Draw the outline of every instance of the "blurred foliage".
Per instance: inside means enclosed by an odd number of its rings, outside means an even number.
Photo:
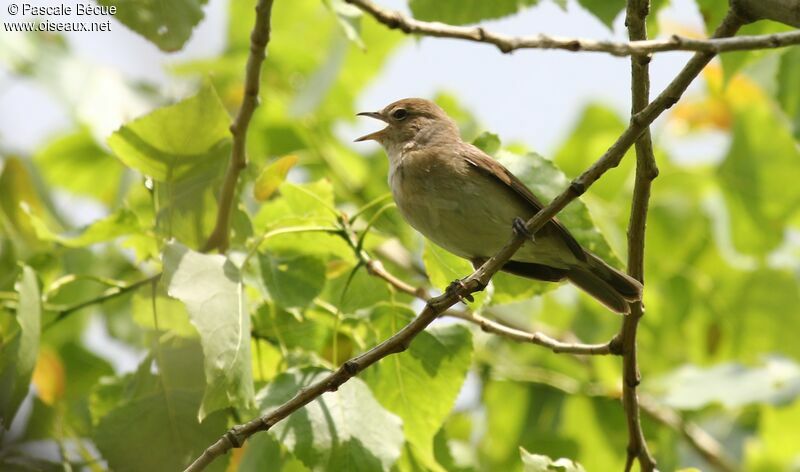
[[[374,22],[341,0],[274,2],[272,37],[262,75],[262,101],[251,121],[247,145],[248,167],[242,171],[231,224],[232,246],[225,256],[198,253],[216,219],[217,197],[232,143],[227,127],[244,94],[242,79],[254,16],[253,0],[231,0],[226,47],[218,56],[183,63],[170,69],[181,90],[194,90],[178,97],[73,54],[63,37],[41,34],[0,36],[0,60],[10,72],[47,90],[63,104],[75,126],[40,143],[33,156],[2,154],[0,168],[0,470],[179,470],[233,425],[270,410],[345,361],[393,334],[412,318],[422,304],[368,273],[355,249],[363,250],[404,281],[436,291],[471,271],[471,265],[426,242],[403,222],[388,197],[386,158],[379,151],[366,156],[341,137],[341,127],[353,120],[354,102],[407,37]],[[707,429],[741,470],[796,470],[800,460],[800,347],[795,339],[800,329],[800,93],[800,52],[796,49],[726,54],[703,73],[701,86],[679,103],[653,133],[661,176],[654,182],[646,244],[647,314],[640,325],[641,396]],[[244,449],[214,463],[211,470],[323,470],[462,471],[619,470],[625,461],[626,425],[620,402],[620,368],[618,358],[560,356],[534,346],[517,344],[446,318],[418,336],[406,352],[389,357],[246,443]],[[456,97],[442,90],[434,99],[457,120],[464,136],[512,169],[545,203],[602,154],[623,129],[628,119],[604,103],[587,102],[553,156],[544,156],[489,132]],[[620,320],[574,289],[499,274],[468,308],[517,327],[602,343],[618,332]],[[632,154],[558,216],[582,243],[614,265],[622,266],[634,166]],[[162,50],[180,50],[202,17],[204,2],[100,1],[126,12],[116,18]],[[539,4],[537,0],[484,2],[408,0],[410,10],[417,18],[462,24],[502,18]],[[643,412],[645,434],[662,470],[712,467],[687,444],[682,434]],[[624,12],[624,1],[579,0],[578,4],[611,28]],[[709,32],[726,12],[727,0],[696,0]],[[724,137],[705,159],[686,160],[682,148],[712,135]],[[73,225],[76,200],[99,207],[103,214],[86,226]],[[778,23],[760,22],[746,27],[746,34],[782,31]],[[119,369],[119,350],[137,361],[135,369]]]

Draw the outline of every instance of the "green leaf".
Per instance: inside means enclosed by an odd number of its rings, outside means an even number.
[[[543,455],[533,454],[520,447],[520,453],[524,466],[524,472],[585,472],[583,466],[569,459],[563,458],[555,460]]]
[[[426,240],[423,255],[423,261],[429,278],[433,286],[443,291],[455,280],[459,280],[471,274],[474,270],[471,263]],[[480,308],[487,297],[486,292],[477,292],[472,294],[475,302],[470,302],[470,306],[474,309]]]
[[[159,0],[97,0],[102,5],[116,7],[116,12],[113,17],[154,44],[163,51],[172,52],[180,50],[189,39],[194,28],[204,17],[203,8],[208,0],[173,0],[166,2]]]
[[[29,266],[24,266],[15,287],[19,296],[15,320],[18,327],[17,333],[9,343],[0,346],[0,424],[8,431],[17,411],[28,391],[31,378],[36,362],[39,347],[41,327],[41,304],[39,287],[35,272]]]
[[[142,327],[162,331],[171,331],[184,338],[194,338],[198,336],[197,331],[190,321],[186,306],[180,301],[168,297],[162,284],[157,284],[155,294],[150,287],[143,288],[137,291],[132,298],[131,309],[133,320]]]
[[[295,308],[300,309],[304,308],[308,305],[321,293],[326,281],[326,269],[325,260],[317,255],[284,253],[276,253],[271,251],[258,256],[263,281],[273,301],[280,306],[287,309]]]
[[[328,328],[319,318],[316,312],[309,310],[301,314],[294,314],[288,311],[277,308],[269,304],[264,304],[258,310],[254,323],[255,331],[259,336],[267,339],[272,343],[290,349],[298,348],[313,352],[319,352],[324,346],[329,334]]]
[[[403,435],[400,419],[388,412],[376,401],[367,385],[356,376],[333,392],[327,392],[276,425],[271,431],[291,452],[313,471],[388,471],[399,457],[403,443]],[[278,376],[258,394],[261,413],[268,413],[294,396],[300,389],[320,380],[331,372],[315,368],[307,368],[300,370],[291,370]]]
[[[221,255],[205,255],[192,251],[177,243],[169,243],[164,250],[164,282],[169,295],[185,303],[193,325],[198,329],[203,350],[207,386],[198,416],[201,421],[213,411],[234,406],[246,411],[253,405],[253,384],[251,368],[250,339],[250,322],[239,269],[230,261]]]
[[[124,164],[160,182],[168,182],[182,179],[202,164],[217,157],[217,151],[230,136],[228,128],[230,123],[228,114],[211,84],[205,83],[198,94],[175,104],[160,108],[123,126],[109,137],[108,143],[115,154]]]
[[[793,124],[793,132],[795,140],[800,142],[800,89],[797,85],[800,81],[800,48],[789,48],[781,57],[777,80],[778,89],[777,92],[777,99],[782,108]]]
[[[711,404],[719,404],[730,409],[739,408],[749,404],[764,403],[777,405],[789,403],[800,395],[800,365],[787,358],[772,357],[765,360],[763,366],[749,367],[735,363],[725,363],[706,368],[691,365],[680,367],[673,372],[655,380],[649,389],[659,392],[661,401],[670,407],[682,410],[697,410]]]
[[[427,21],[439,21],[456,25],[478,22],[482,20],[496,19],[511,15],[519,11],[523,8],[538,4],[540,0],[497,0],[493,1],[475,0],[409,0],[409,6],[415,18]]]
[[[107,204],[111,204],[118,196],[124,167],[94,140],[89,130],[84,128],[76,132],[59,137],[49,142],[32,157],[47,183],[51,186],[63,188],[75,194],[93,197]]]
[[[330,181],[323,179],[316,182],[304,184],[296,184],[288,182],[282,183],[279,188],[280,197],[272,200],[263,205],[253,221],[256,232],[263,232],[273,228],[298,225],[300,223],[310,224],[315,223],[331,223],[335,221],[335,217],[338,213],[334,206],[334,192]]]
[[[253,190],[255,198],[260,201],[266,201],[276,191],[281,183],[285,180],[286,176],[291,168],[296,165],[299,159],[296,155],[287,155],[271,163],[263,169],[261,173],[255,182]]]
[[[107,379],[100,383],[92,395],[92,413],[97,422],[91,437],[111,469],[119,471],[164,470],[182,470],[226,429],[226,418],[223,412],[214,413],[201,422],[197,417],[205,384],[201,367],[203,356],[198,343],[175,340],[156,346],[157,375],[152,373],[152,358],[146,359],[136,373],[117,379]],[[225,470],[225,459],[219,459],[210,466],[212,470]],[[140,448],[134,445],[146,445],[146,454]]]
[[[487,154],[493,155],[500,150],[501,143],[499,138],[497,134],[492,133],[488,132],[482,132],[478,137],[474,139],[472,143]]]
[[[502,150],[497,156],[497,160],[505,166],[514,174],[546,205],[569,185],[569,181],[561,171],[550,161],[535,153],[529,153],[523,156],[518,155]],[[621,263],[612,250],[605,238],[595,225],[585,204],[581,200],[576,200],[571,203],[558,214],[558,218],[570,231],[582,246],[611,264],[619,267]]]
[[[379,402],[402,419],[406,439],[424,459],[433,460],[433,439],[452,409],[471,363],[472,347],[471,332],[462,325],[435,326],[419,334],[403,354],[388,357],[362,374]],[[414,318],[413,311],[402,305],[378,305],[369,317],[379,339],[388,338]]]
[[[760,471],[781,470],[790,470],[799,463],[800,453],[796,446],[800,441],[800,429],[796,428],[800,422],[800,401],[796,401],[792,404],[779,407],[768,405],[759,406],[760,411],[757,431],[758,441],[749,441],[745,450],[745,461],[744,470]]]
[[[110,136],[108,142],[115,155],[126,165],[155,180],[155,193],[157,205],[157,228],[160,234],[168,238],[176,238],[193,247],[201,246],[215,222],[216,189],[224,175],[223,169],[230,156],[229,116],[211,84],[206,82],[197,95],[175,104],[161,108],[126,124]]]
[[[730,216],[732,237],[735,247],[742,252],[762,255],[776,248],[783,239],[783,228],[800,207],[800,187],[794,184],[800,180],[800,151],[786,122],[763,95],[750,100],[736,109],[732,143],[725,159],[718,168],[718,174]],[[758,156],[770,156],[767,162]]]
[[[625,8],[625,0],[578,0],[582,7],[590,12],[609,28],[612,28],[614,21],[622,10]]]
[[[64,246],[73,248],[90,246],[102,242],[106,242],[141,231],[139,221],[136,215],[130,210],[124,208],[83,228],[80,233],[74,236],[56,234],[48,228],[44,221],[32,213],[28,214],[38,238],[42,240],[56,242]]]
[[[1,234],[9,238],[17,248],[29,251],[34,251],[43,245],[38,240],[35,229],[28,215],[32,213],[43,218],[45,217],[45,207],[37,192],[30,174],[22,160],[15,158],[7,158],[3,163],[3,168],[0,174],[0,226]]]

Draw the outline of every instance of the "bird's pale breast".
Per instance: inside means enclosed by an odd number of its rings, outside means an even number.
[[[394,198],[402,215],[416,229],[429,239],[456,255],[469,259],[491,257],[512,237],[512,224],[515,217],[528,219],[535,211],[526,203],[493,178],[475,170],[467,161],[457,156],[447,156],[445,149],[437,153],[422,151],[408,153],[400,159],[392,159],[392,167],[389,177]],[[515,255],[514,260],[542,263],[557,267],[569,265],[555,255],[563,254],[561,242],[550,238],[541,238],[535,243],[528,243]]]

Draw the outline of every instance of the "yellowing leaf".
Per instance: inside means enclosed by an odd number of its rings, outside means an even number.
[[[275,192],[280,184],[285,180],[286,176],[291,168],[296,165],[299,159],[296,155],[286,155],[264,168],[255,183],[253,192],[256,199],[260,201],[265,201]]]
[[[719,65],[713,64],[705,69],[703,74],[706,82],[707,94],[702,97],[682,101],[677,104],[670,116],[670,125],[682,132],[710,129],[715,129],[726,131],[732,129],[733,111],[765,99],[763,91],[754,81],[742,74],[735,75],[727,84],[723,80],[723,71]]]
[[[36,389],[39,398],[45,403],[52,406],[58,400],[63,396],[65,387],[65,370],[61,360],[56,352],[49,348],[45,348],[40,351],[32,377],[32,382]]]

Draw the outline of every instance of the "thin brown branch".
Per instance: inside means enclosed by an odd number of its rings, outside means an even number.
[[[605,355],[612,354],[610,343],[594,344],[569,343],[560,341],[540,332],[528,332],[504,325],[500,323],[471,312],[455,311],[447,311],[445,315],[464,320],[480,326],[483,331],[499,335],[506,338],[519,342],[536,344],[547,348],[556,353],[567,353],[583,355]]]
[[[261,66],[265,57],[265,50],[270,38],[270,25],[273,0],[259,0],[256,8],[256,20],[251,36],[250,54],[247,59],[244,95],[240,109],[230,129],[233,139],[231,156],[219,196],[217,216],[215,226],[201,251],[207,252],[217,248],[221,253],[228,249],[229,242],[230,222],[239,175],[246,166],[246,147],[247,133],[250,121],[255,109],[258,105],[259,99],[260,78]]]
[[[440,296],[429,299],[421,313],[412,321],[392,336],[371,349],[347,361],[334,372],[317,382],[301,390],[291,399],[276,409],[247,423],[234,427],[210,446],[187,468],[186,472],[202,470],[217,457],[236,447],[241,447],[245,440],[257,432],[267,430],[286,417],[328,391],[334,391],[358,373],[387,356],[406,350],[411,341],[442,313],[459,301],[472,293],[483,290],[493,275],[505,264],[524,242],[524,236],[518,235],[474,272]],[[527,230],[534,234],[548,221],[568,204],[579,196],[607,171],[615,167],[645,129],[665,110],[676,103],[688,86],[713,57],[713,53],[696,53],[683,69],[654,101],[633,117],[630,125],[610,148],[588,169],[576,179],[559,195],[526,223]],[[744,21],[733,13],[729,13],[715,33],[715,37],[725,37],[734,34]]]
[[[686,421],[675,411],[658,403],[646,396],[641,396],[640,401],[641,410],[650,417],[680,433],[697,452],[710,464],[718,470],[725,472],[733,472],[739,470],[732,459],[727,456],[722,445],[712,436],[693,422]]]
[[[637,334],[639,321],[644,314],[643,302],[631,303],[631,314],[624,319],[620,333],[623,358],[623,404],[626,415],[628,434],[627,456],[625,468],[626,472],[631,470],[634,459],[638,459],[642,472],[650,472],[656,469],[656,461],[650,453],[641,427],[637,389],[640,379],[637,355]],[[628,274],[643,283],[645,229],[652,182],[659,174],[654,155],[650,131],[648,126],[635,143],[636,159],[636,172],[628,234]],[[649,67],[650,55],[633,55],[631,59],[631,115],[635,116],[649,105],[650,84]],[[626,23],[631,41],[647,40],[646,18],[649,12],[650,0],[627,0]]]
[[[100,296],[68,306],[59,308],[56,312],[56,317],[43,327],[43,331],[47,330],[56,324],[62,321],[72,314],[82,309],[92,305],[99,304],[118,297],[135,290],[147,284],[157,280],[161,277],[161,273],[135,282],[129,285],[112,287],[103,292]]]
[[[493,32],[479,26],[458,26],[435,22],[420,21],[394,10],[386,9],[369,0],[344,0],[359,8],[379,22],[393,29],[398,29],[408,34],[459,39],[493,45],[506,54],[519,49],[557,49],[578,52],[597,52],[606,53],[616,56],[628,56],[670,51],[687,51],[704,52],[716,54],[725,52],[760,49],[778,48],[800,43],[800,31],[763,35],[744,36],[735,38],[725,38],[717,37],[706,40],[700,40],[674,35],[666,39],[648,40],[633,40],[629,42],[620,42],[582,38],[568,38],[551,36],[542,34],[516,37]],[[740,3],[754,4],[763,0],[740,0]],[[787,0],[769,0],[773,3],[789,2]],[[795,17],[800,17],[800,13],[795,12]]]
[[[386,270],[380,260],[372,258],[363,248],[357,235],[350,224],[346,216],[342,215],[339,220],[342,230],[340,234],[351,249],[358,260],[365,267],[369,274],[381,278],[394,288],[399,291],[421,299],[425,302],[429,297],[428,291],[421,287],[415,287],[403,281]]]

